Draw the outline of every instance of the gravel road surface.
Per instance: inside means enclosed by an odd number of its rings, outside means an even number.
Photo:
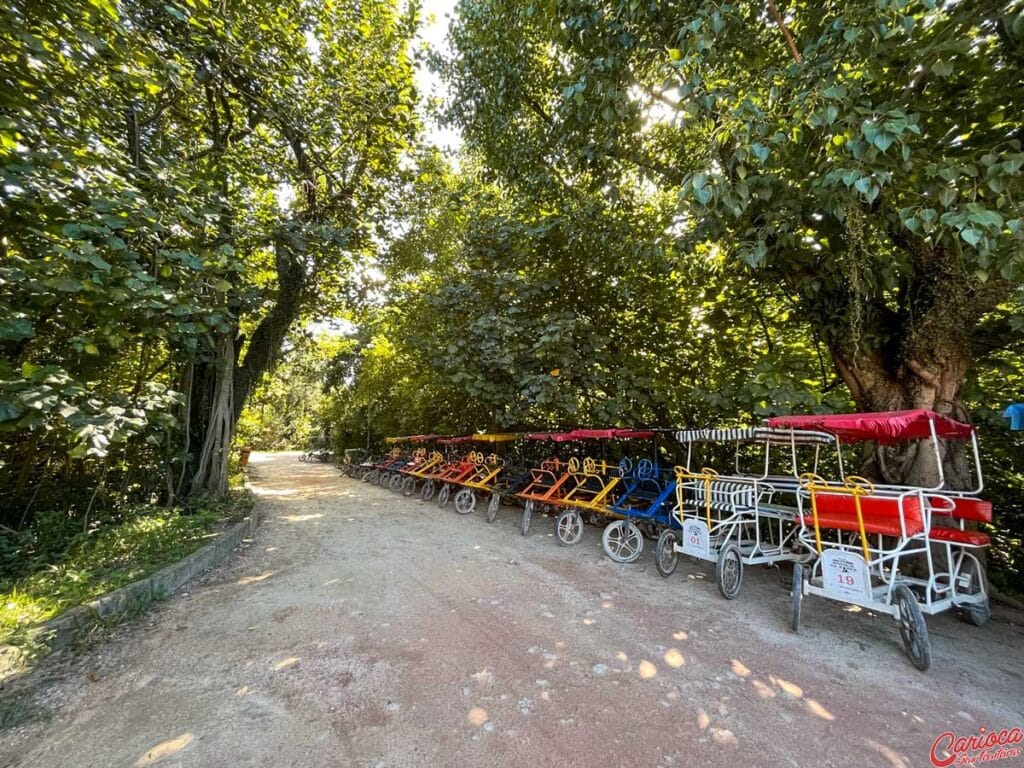
[[[991,624],[975,629],[951,614],[932,617],[933,668],[922,675],[904,658],[894,621],[808,597],[800,635],[788,631],[788,598],[774,569],[747,569],[739,599],[723,600],[707,565],[684,561],[669,580],[654,569],[652,541],[638,562],[623,567],[602,556],[599,531],[591,526],[575,548],[557,546],[551,518],[537,518],[528,538],[519,534],[519,509],[505,506],[491,525],[480,511],[466,517],[340,476],[331,465],[300,463],[294,454],[254,454],[250,476],[266,522],[246,549],[104,643],[70,660],[51,660],[35,673],[36,700],[52,714],[0,735],[0,765],[64,768],[83,766],[356,766],[369,768],[547,766],[929,766],[929,749],[940,732],[975,735],[981,728],[1024,727],[1024,616],[997,608]],[[1024,765],[1020,758],[992,765]]]

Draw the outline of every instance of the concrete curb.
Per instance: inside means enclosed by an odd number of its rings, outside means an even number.
[[[179,561],[168,566],[139,581],[127,585],[72,609],[42,624],[32,632],[34,637],[55,652],[70,646],[81,632],[94,624],[97,619],[106,619],[127,612],[133,608],[170,595],[187,582],[218,564],[236,549],[243,539],[253,535],[260,522],[260,512],[254,507],[250,514],[212,541]]]

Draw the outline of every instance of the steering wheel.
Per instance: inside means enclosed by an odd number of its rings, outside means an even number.
[[[649,479],[655,476],[656,473],[654,463],[648,459],[643,459],[639,461],[637,468],[637,474],[639,479]]]
[[[569,458],[568,465],[567,465],[569,472],[574,474],[579,472],[580,466],[580,460],[576,457]]]
[[[631,474],[633,468],[632,461],[627,457],[623,457],[620,461],[618,465],[620,476],[625,477]]]
[[[582,464],[583,472],[590,475],[596,474],[597,469],[597,465],[595,460],[590,457],[585,457]]]

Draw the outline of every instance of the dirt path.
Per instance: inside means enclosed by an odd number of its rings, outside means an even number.
[[[657,576],[649,550],[635,565],[617,566],[602,556],[598,530],[589,527],[583,542],[571,549],[558,547],[543,517],[525,540],[518,532],[518,509],[504,507],[492,526],[478,513],[467,517],[344,478],[328,465],[298,463],[295,454],[255,455],[252,476],[266,519],[253,547],[97,649],[82,655],[45,686],[40,698],[54,708],[53,717],[5,734],[0,741],[0,765],[41,766],[389,766],[823,766],[928,766],[928,751],[937,734],[1024,725],[1024,635],[1020,615],[997,611],[992,624],[977,630],[949,615],[932,618],[933,668],[927,675],[916,672],[901,653],[895,623],[808,598],[800,635],[787,631],[788,599],[773,570],[747,570],[741,597],[729,603],[718,595],[710,568],[685,562],[668,581]]]

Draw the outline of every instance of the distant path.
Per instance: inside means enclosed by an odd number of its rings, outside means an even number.
[[[467,517],[341,477],[331,465],[299,463],[295,454],[254,455],[253,479],[266,520],[253,546],[102,646],[81,656],[44,688],[55,715],[2,737],[0,765],[64,768],[159,765],[219,768],[307,766],[423,767],[580,766],[928,766],[928,749],[938,733],[1024,725],[1024,637],[1019,614],[997,613],[993,624],[977,630],[948,615],[932,618],[933,671],[915,672],[903,655],[894,623],[809,598],[800,635],[788,632],[788,598],[773,570],[747,570],[740,598],[728,603],[717,594],[711,569],[687,562],[667,581],[656,575],[650,550],[633,566],[617,566],[602,556],[597,528],[573,549],[557,547],[549,519],[540,518],[526,540],[518,534],[518,509],[504,508],[491,526],[480,513]]]

